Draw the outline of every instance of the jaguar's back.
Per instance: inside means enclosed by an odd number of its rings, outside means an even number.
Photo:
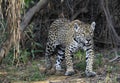
[[[54,43],[56,45],[58,45],[65,42],[65,40],[66,34],[69,29],[70,28],[65,26],[67,25],[71,22],[70,21],[64,18],[60,18],[58,19],[51,24],[48,35],[48,41]]]

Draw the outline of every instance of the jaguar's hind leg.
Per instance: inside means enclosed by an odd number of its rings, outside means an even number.
[[[61,64],[65,57],[65,48],[64,48],[60,46],[58,48],[57,56],[56,63],[55,68],[56,66],[56,70],[60,71],[63,70],[61,66]]]
[[[53,43],[49,43],[49,41],[46,46],[45,59],[46,69],[49,70],[52,68],[52,64],[51,59],[50,59],[53,52],[55,48],[52,44]]]

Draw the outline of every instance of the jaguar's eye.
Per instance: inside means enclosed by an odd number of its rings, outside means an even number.
[[[85,36],[84,32],[82,35],[83,36]]]
[[[91,35],[94,33],[92,32],[88,33]]]

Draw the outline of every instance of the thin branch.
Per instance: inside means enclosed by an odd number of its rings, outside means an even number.
[[[114,28],[113,24],[109,10],[108,6],[108,2],[105,0],[101,0],[101,6],[105,14],[107,22],[108,27],[111,33],[110,34],[113,39],[114,40],[112,40],[114,44],[119,44],[120,38],[116,32]],[[106,2],[105,3],[105,1],[106,1]]]

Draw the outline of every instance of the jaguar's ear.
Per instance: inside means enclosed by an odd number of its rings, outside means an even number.
[[[94,31],[96,24],[95,22],[94,22],[91,23],[91,27]]]
[[[79,29],[80,28],[78,24],[76,23],[74,23],[74,29],[77,33]]]

